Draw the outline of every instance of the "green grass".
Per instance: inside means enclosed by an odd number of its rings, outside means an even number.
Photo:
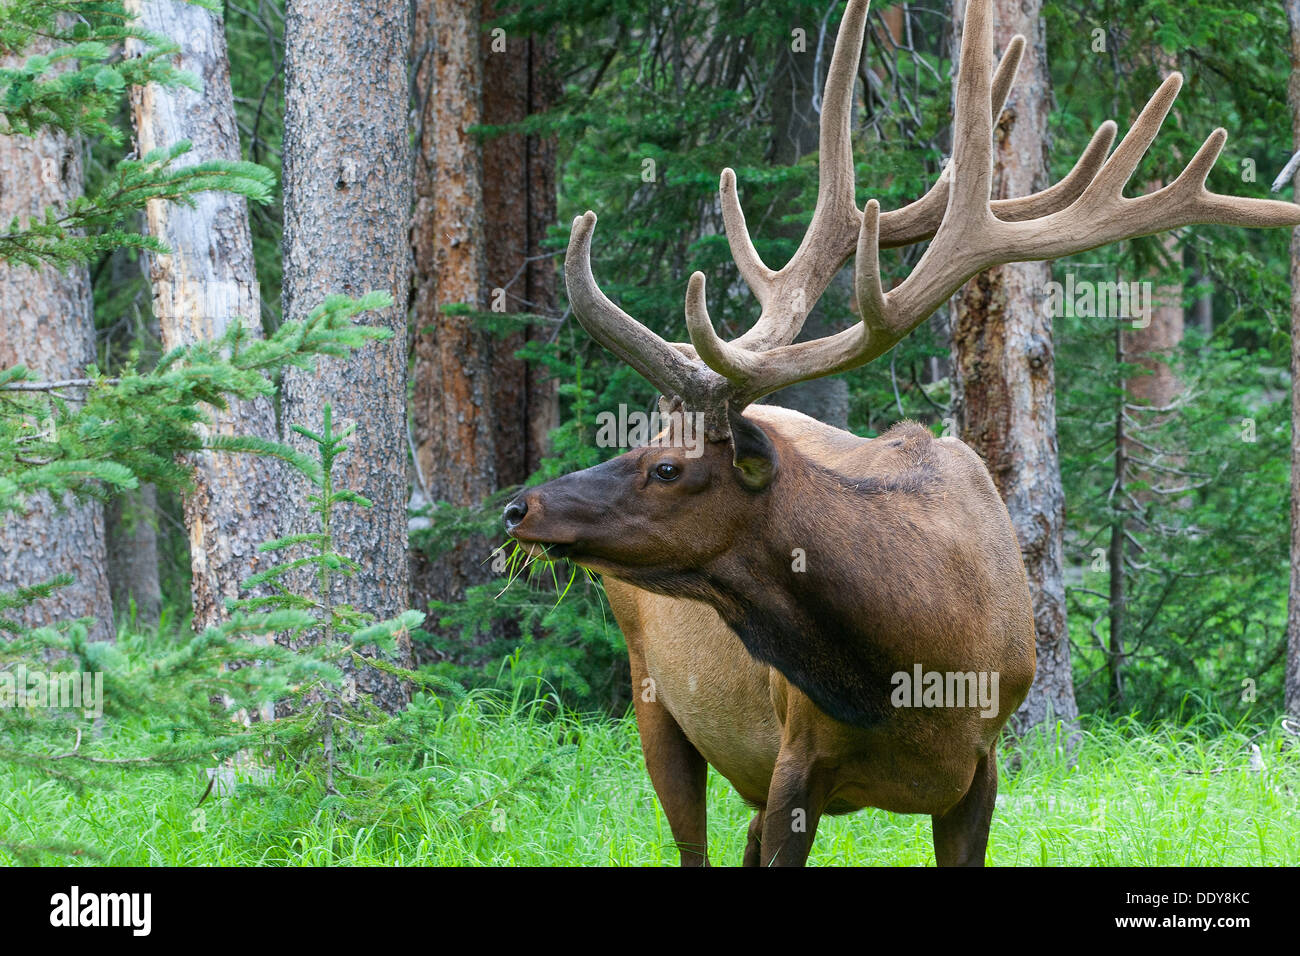
[[[421,697],[412,709],[428,747],[418,765],[393,766],[381,745],[360,747],[342,768],[369,787],[356,801],[326,796],[313,771],[280,763],[269,780],[243,784],[229,797],[212,796],[195,812],[208,780],[202,771],[101,771],[97,785],[80,793],[16,767],[0,766],[0,844],[83,848],[80,855],[39,851],[22,853],[24,861],[157,865],[674,865],[678,855],[643,766],[634,721],[546,715],[554,701],[502,703],[492,695],[475,693],[458,700]],[[1042,737],[1024,746],[1016,769],[1003,758],[999,801],[990,839],[989,863],[1000,865],[1295,865],[1300,862],[1300,748],[1278,728],[1255,736],[1264,767],[1253,769],[1249,735],[1206,717],[1187,726],[1154,730],[1130,723],[1090,723],[1071,762]],[[869,811],[823,820],[812,855],[812,865],[872,864],[933,865],[929,818]],[[715,863],[738,864],[750,812],[719,775],[710,774],[710,856]],[[0,862],[19,862],[14,853],[0,849]],[[120,745],[129,752],[132,736],[122,731]]]

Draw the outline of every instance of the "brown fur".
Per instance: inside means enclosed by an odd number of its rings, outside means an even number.
[[[956,439],[934,439],[924,427],[905,422],[876,440],[863,440],[786,409],[753,405],[740,428],[760,428],[776,468],[770,485],[752,492],[738,481],[731,442],[711,442],[702,458],[686,460],[681,449],[649,446],[526,492],[527,513],[511,532],[523,542],[546,543],[578,563],[604,572],[611,605],[628,642],[637,717],[648,769],[686,864],[705,862],[705,763],[722,773],[759,812],[751,828],[746,863],[796,865],[805,862],[821,814],[849,812],[865,806],[931,815],[939,864],[981,863],[996,791],[995,742],[1002,725],[1026,695],[1034,673],[1034,627],[1026,576],[1007,513],[979,457]],[[890,703],[890,675],[919,664],[927,671],[998,672],[998,714],[984,719],[976,707],[899,708]],[[665,461],[683,469],[671,483],[655,480],[654,469]],[[803,549],[807,570],[795,570],[794,549]]]

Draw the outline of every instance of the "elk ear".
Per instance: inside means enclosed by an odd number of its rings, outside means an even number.
[[[727,412],[733,451],[733,465],[740,483],[750,491],[760,491],[767,488],[777,473],[777,455],[775,447],[761,427],[729,407]]]

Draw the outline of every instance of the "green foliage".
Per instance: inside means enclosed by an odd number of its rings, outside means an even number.
[[[1172,364],[1183,388],[1174,415],[1152,415],[1134,407],[1124,382],[1145,374],[1132,358],[1117,360],[1115,319],[1066,317],[1056,320],[1058,427],[1066,505],[1066,573],[1077,692],[1082,709],[1167,714],[1191,691],[1211,699],[1228,714],[1280,708],[1286,620],[1288,473],[1289,256],[1286,231],[1196,227],[1181,234],[1182,262],[1170,262],[1157,240],[1142,240],[1078,256],[1057,266],[1059,280],[1069,271],[1089,280],[1176,282],[1182,284],[1189,328]],[[1289,139],[1276,133],[1288,127],[1285,48],[1260,39],[1288,33],[1281,9],[1220,2],[1174,4],[1152,0],[1122,9],[1104,0],[1045,8],[1058,109],[1053,115],[1058,144],[1079,143],[1106,117],[1118,120],[1121,136],[1166,70],[1179,68],[1187,79],[1173,111],[1134,178],[1130,196],[1173,178],[1216,125],[1229,131],[1228,147],[1210,176],[1209,188],[1226,194],[1261,197],[1289,154]],[[1123,697],[1116,702],[1107,685],[1111,562],[1100,557],[1118,521],[1125,530]],[[1136,454],[1154,467],[1128,469],[1122,487],[1115,486],[1115,424],[1123,402],[1128,435],[1145,446]],[[1192,324],[1190,308],[1202,295],[1210,295],[1214,329],[1208,338]],[[1075,152],[1068,148],[1053,151],[1058,176]],[[1094,52],[1098,28],[1107,49]]]
[[[377,798],[368,777],[344,769],[345,788],[334,785],[338,761],[360,743],[390,735],[405,719],[386,714],[345,682],[345,673],[368,666],[409,679],[426,688],[460,690],[453,682],[400,669],[382,656],[394,652],[396,640],[423,622],[424,614],[411,610],[383,622],[332,598],[340,579],[354,573],[359,564],[336,549],[330,528],[338,507],[370,507],[364,497],[335,485],[334,468],[350,430],[335,433],[328,404],[321,430],[295,429],[317,447],[317,459],[287,454],[285,459],[316,491],[308,496],[319,529],[263,543],[262,553],[285,558],[250,577],[244,584],[256,596],[228,602],[229,617],[218,625],[164,646],[143,647],[139,636],[124,633],[119,644],[87,643],[88,621],[72,621],[27,630],[5,616],[71,582],[68,575],[0,597],[0,713],[0,767],[20,768],[81,793],[87,785],[104,783],[95,773],[104,767],[165,768],[178,772],[216,760],[247,769],[251,753],[270,761],[291,759],[301,768],[323,767],[326,797],[360,812]],[[61,842],[14,843],[0,834],[0,848],[17,853],[65,853],[85,849]],[[142,730],[131,742],[129,756],[118,756],[105,726],[121,729],[125,722]],[[277,705],[281,716],[269,717],[267,707]],[[261,721],[239,717],[262,713]]]
[[[358,565],[333,547],[329,520],[336,507],[367,507],[363,498],[333,484],[332,468],[345,446],[327,416],[322,433],[298,430],[318,445],[314,460],[278,441],[210,433],[210,411],[274,392],[273,377],[288,366],[310,370],[320,357],[347,358],[355,349],[392,333],[353,322],[359,314],[392,305],[387,292],[355,298],[330,296],[301,321],[282,324],[264,338],[237,319],[220,339],[179,347],[145,364],[147,349],[136,344],[108,375],[92,364],[80,378],[45,382],[23,365],[0,370],[0,522],[22,511],[35,499],[103,498],[146,481],[175,496],[190,487],[188,453],[254,454],[280,457],[318,489],[311,499],[322,524],[319,532],[271,542],[266,553],[304,552],[249,579],[261,592],[235,604],[227,621],[201,632],[150,642],[128,631],[117,644],[88,642],[90,621],[53,621],[34,629],[18,623],[19,612],[71,582],[66,574],[0,595],[0,763],[78,792],[101,780],[104,768],[181,770],[225,760],[231,768],[263,755],[324,767],[332,795],[334,761],[356,739],[394,721],[344,684],[344,673],[357,666],[375,667],[439,687],[446,683],[404,673],[379,656],[424,616],[415,611],[381,622],[330,599],[333,586]],[[175,45],[134,28],[120,3],[68,0],[17,0],[0,10],[0,53],[30,56],[0,73],[4,135],[34,135],[50,131],[95,138],[94,158],[123,140],[121,103],[128,85],[154,82],[166,86],[196,83],[169,65]],[[255,206],[271,201],[276,180],[269,170],[246,161],[177,165],[191,145],[179,142],[96,176],[99,186],[27,221],[14,220],[0,236],[0,265],[6,268],[64,267],[127,252],[167,252],[158,241],[138,234],[139,215],[149,200],[192,204],[196,193],[215,190],[244,195]],[[81,853],[89,848],[60,841],[16,842],[0,833],[0,845],[16,852]],[[114,755],[108,738],[128,722],[137,731],[127,756]],[[277,701],[289,711],[278,719],[251,720]],[[287,586],[298,568],[314,570],[297,589]],[[360,776],[350,776],[349,789],[365,791]],[[275,644],[272,635],[304,645]]]
[[[347,644],[328,641],[297,651],[269,642],[271,634],[305,634],[322,626],[318,600],[284,593],[242,604],[226,623],[185,639],[151,658],[131,654],[129,640],[117,646],[87,641],[89,621],[54,621],[37,628],[22,628],[14,614],[72,581],[66,574],[0,596],[0,699],[0,756],[0,761],[23,765],[77,789],[98,764],[183,766],[228,757],[253,746],[303,749],[314,727],[300,712],[282,722],[231,724],[232,711],[253,712],[273,701],[291,699],[340,680],[339,660],[366,646],[389,647],[395,634],[420,623],[417,611],[379,624],[341,605],[325,617],[326,631],[348,636]],[[196,426],[208,420],[203,407],[270,393],[269,374],[287,365],[308,366],[320,355],[338,356],[390,332],[353,324],[355,315],[390,304],[386,292],[358,298],[330,297],[301,322],[284,324],[269,340],[254,340],[239,322],[221,340],[173,350],[149,372],[131,372],[111,381],[95,373],[74,385],[35,382],[23,367],[0,371],[0,522],[35,495],[99,497],[145,480],[173,490],[186,488],[190,473],[176,456],[196,450],[277,455],[322,488],[317,507],[329,509],[361,499],[328,483],[326,471],[342,448],[326,423],[327,452],[319,462],[278,443],[230,436],[206,437]],[[106,756],[97,742],[102,723],[132,716],[157,722],[159,729],[142,752],[122,761]],[[64,674],[97,703],[72,708],[67,695],[51,703],[45,676],[33,683],[34,703],[20,705],[24,674]],[[309,542],[319,549],[306,559],[328,581],[349,563],[334,551],[325,525],[322,535],[278,542],[272,550]],[[85,709],[93,709],[96,723],[86,726],[79,719]]]
[[[193,206],[196,193],[218,190],[242,195],[254,202],[267,202],[275,183],[270,171],[250,163],[215,160],[177,168],[171,164],[192,147],[187,140],[168,148],[155,150],[139,160],[122,160],[115,173],[94,196],[75,196],[62,208],[48,207],[43,218],[22,223],[16,216],[0,236],[0,262],[35,267],[47,263],[61,267],[90,260],[99,254],[127,246],[165,254],[167,249],[158,239],[125,228],[135,213],[151,200],[165,200]]]
[[[176,454],[204,449],[274,455],[301,467],[301,457],[286,445],[240,437],[206,436],[197,426],[210,421],[204,405],[224,408],[230,399],[244,400],[275,391],[268,375],[286,366],[310,368],[318,356],[340,357],[369,341],[390,337],[389,330],[358,325],[351,321],[359,314],[389,305],[388,293],[373,293],[356,300],[343,296],[329,297],[300,322],[285,323],[270,338],[253,338],[244,324],[235,321],[221,339],[173,349],[148,372],[128,371],[110,380],[92,366],[84,379],[61,383],[42,382],[21,365],[0,372],[0,518],[20,508],[30,495],[41,490],[60,500],[65,493],[102,497],[116,487],[134,487],[139,480],[172,487],[185,487],[189,470]]]
[[[362,728],[392,720],[360,693],[337,691],[345,669],[372,667],[413,678],[419,677],[380,659],[361,655],[361,649],[372,647],[389,656],[396,651],[396,640],[424,620],[424,613],[412,609],[383,622],[333,598],[340,579],[352,576],[361,564],[336,548],[332,532],[334,513],[342,506],[369,508],[372,503],[357,493],[335,486],[334,466],[346,449],[345,439],[355,430],[353,426],[334,432],[331,405],[325,404],[320,433],[296,424],[293,430],[315,445],[318,461],[291,460],[291,465],[317,490],[307,496],[319,529],[265,542],[259,548],[260,552],[285,558],[246,579],[245,589],[265,591],[263,595],[229,602],[230,627],[249,627],[265,633],[275,632],[282,643],[297,647],[300,658],[320,665],[313,678],[297,684],[288,703],[289,713],[263,729],[263,739],[300,756],[319,739],[329,794],[339,796],[334,783],[336,748],[335,727]]]

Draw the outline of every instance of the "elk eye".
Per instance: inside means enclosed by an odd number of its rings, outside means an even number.
[[[681,470],[678,466],[668,463],[661,463],[655,467],[655,473],[657,477],[666,482],[675,480],[680,475]]]

